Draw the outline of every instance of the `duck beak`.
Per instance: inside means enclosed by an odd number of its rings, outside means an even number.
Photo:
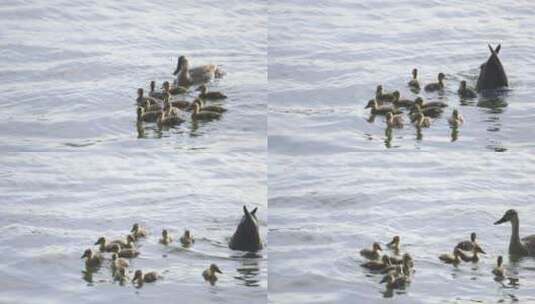
[[[478,247],[478,251],[483,254],[487,254],[486,253],[481,247]]]
[[[197,91],[201,91],[201,89],[202,91],[201,86],[198,87],[194,90]]]
[[[497,225],[508,221],[508,220],[504,215],[502,218],[494,223],[494,225]]]
[[[383,277],[383,278],[380,282],[380,284],[385,283],[387,280],[387,276]]]
[[[371,105],[369,104],[364,108],[366,109],[371,107]]]
[[[98,241],[93,244],[96,245],[97,245],[101,242],[99,241]]]
[[[223,274],[221,270],[218,268],[217,269],[216,267],[215,272],[222,274]]]
[[[177,67],[176,69],[173,73],[173,75],[175,75],[176,76],[179,72],[181,68],[181,63],[183,62],[179,59],[181,58],[180,56],[177,63]]]

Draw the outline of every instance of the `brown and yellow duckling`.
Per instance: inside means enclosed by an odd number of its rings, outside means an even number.
[[[503,258],[502,256],[498,256],[497,261],[497,265],[492,271],[492,272],[495,276],[495,278],[501,280],[505,278],[505,273],[506,275],[505,268],[503,265]]]
[[[171,127],[180,124],[185,121],[177,111],[160,111],[160,112],[157,118],[156,122],[159,128],[166,127]]]
[[[375,100],[377,100],[379,102],[391,102],[395,99],[394,94],[394,92],[390,93],[385,93],[384,94],[382,85],[378,85],[376,89],[376,93]]]
[[[457,127],[461,126],[464,122],[464,118],[463,117],[461,114],[459,114],[457,109],[454,109],[452,113],[452,115],[448,120],[449,125],[452,127]]]
[[[209,92],[207,92],[207,88],[204,84],[200,86],[195,90],[200,91],[198,97],[203,99],[206,100],[212,100],[225,99],[228,97],[227,96],[220,92],[215,91]]]
[[[403,128],[404,122],[402,115],[395,115],[391,112],[388,112],[385,117],[386,119],[386,121],[387,127],[392,128]]]
[[[138,285],[143,285],[143,283],[149,283],[154,282],[162,277],[155,271],[143,274],[141,270],[136,270],[134,276],[132,280],[133,283],[138,283]]]
[[[122,258],[118,257],[117,253],[113,253],[112,256],[112,262],[111,267],[113,272],[115,272],[123,268],[127,268],[129,265],[128,261]]]
[[[147,103],[146,102],[152,103],[156,103],[156,102],[153,98],[144,96],[144,91],[142,88],[138,88],[137,93],[138,97],[136,98],[136,102],[138,106],[143,106]]]
[[[194,103],[198,103],[200,107],[201,111],[208,111],[220,113],[223,113],[227,111],[226,109],[220,106],[212,105],[208,105],[207,107],[203,99],[199,98],[194,99]]]
[[[485,252],[477,245],[473,247],[471,256],[464,253],[463,251],[459,250],[459,257],[465,262],[470,262],[477,263],[479,260],[478,252],[479,253],[485,254]]]
[[[361,267],[367,268],[367,269],[375,271],[381,271],[386,269],[392,266],[390,259],[387,255],[383,255],[381,259],[382,260],[371,260],[362,264],[361,263]]]
[[[408,99],[400,99],[400,95],[399,91],[395,91],[394,93],[393,91],[394,96],[394,100],[392,102],[394,106],[399,107],[411,108],[415,103],[415,101]]]
[[[442,91],[444,87],[444,85],[443,80],[445,79],[445,75],[443,73],[439,73],[437,79],[438,77],[438,81],[437,83],[433,83],[427,84],[424,88],[425,91],[428,92]]]
[[[477,236],[475,232],[472,232],[470,235],[470,240],[466,240],[459,242],[455,247],[465,251],[472,251],[475,246],[477,245],[477,241],[476,240]]]
[[[420,85],[418,79],[417,80],[418,71],[415,67],[412,71],[412,77],[410,81],[408,82],[408,86],[413,90],[419,91],[420,89]]]
[[[431,118],[426,116],[421,112],[417,112],[416,114],[415,112],[413,123],[416,127],[421,128],[429,128],[431,125]]]
[[[143,107],[139,106],[138,108],[137,106],[137,121],[140,122],[156,122],[160,112],[162,111],[153,111],[147,112]]]
[[[371,249],[366,248],[361,250],[360,253],[360,255],[366,258],[371,260],[375,260],[379,258],[381,255],[382,248],[381,247],[379,243],[375,242],[374,242]]]
[[[94,253],[91,249],[87,249],[81,257],[81,259],[86,258],[85,263],[85,264],[87,268],[96,268],[100,266],[102,264],[103,258],[99,253]]]
[[[108,241],[105,237],[101,237],[93,244],[95,245],[99,245],[99,250],[102,252],[111,252],[112,250],[113,245],[117,244],[121,246],[122,245],[126,245],[126,242],[122,240],[120,240]]]
[[[461,261],[460,257],[461,253],[460,249],[456,248],[455,247],[453,254],[443,254],[439,256],[439,259],[445,263],[448,264],[458,265]]]
[[[471,88],[467,87],[467,84],[465,80],[464,80],[460,82],[460,86],[457,92],[459,96],[463,99],[468,99],[475,98],[477,97],[477,93]]]
[[[379,106],[376,100],[370,100],[365,108],[365,109],[368,108],[372,109],[370,111],[372,115],[385,115],[390,112],[394,114],[400,114],[403,112],[402,111],[394,107],[384,106]]]
[[[219,119],[222,115],[221,113],[201,110],[199,103],[194,103],[192,112],[191,117],[194,120],[208,120]]]
[[[173,240],[170,236],[167,230],[165,229],[163,230],[162,231],[162,238],[158,241],[162,244],[168,246]]]
[[[392,239],[388,244],[387,242],[387,247],[397,252],[400,250],[400,237],[397,235],[392,238]]]
[[[126,272],[126,268],[118,268],[113,274],[114,281],[116,281],[120,282],[121,285],[127,282],[128,281],[128,277]]]
[[[190,247],[194,242],[195,241],[192,236],[189,230],[185,230],[183,235],[181,236],[180,240],[183,246],[186,247]]]
[[[126,239],[127,241],[125,245],[123,246],[120,247],[122,248],[131,249],[135,249],[135,240],[133,236],[129,234]]]
[[[121,248],[121,246],[117,244],[113,244],[111,252],[116,253],[118,257],[125,258],[134,258],[136,257],[141,253],[138,251],[134,248]]]
[[[218,273],[222,274],[222,272],[217,265],[213,264],[211,264],[208,269],[204,270],[202,273],[203,278],[207,281],[211,283],[213,285],[218,279],[216,275],[216,273]]]
[[[134,223],[132,227],[130,232],[135,241],[140,240],[138,239],[143,238],[147,237],[148,233],[142,228],[140,226],[138,223]]]
[[[448,105],[446,103],[438,101],[424,103],[422,98],[420,97],[419,97],[415,99],[415,104],[417,104],[423,109],[428,108],[432,108],[436,107],[441,108],[448,107]]]
[[[155,89],[156,84],[155,81],[151,81],[150,84],[150,92],[148,93],[149,97],[155,98],[158,99],[163,100],[166,95],[166,93],[164,92],[156,92]]]
[[[399,274],[388,273],[380,282],[381,284],[386,282],[386,288],[389,289],[400,289],[405,287],[410,281],[410,279],[402,274],[403,273]]]

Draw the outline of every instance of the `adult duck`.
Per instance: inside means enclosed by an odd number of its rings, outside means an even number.
[[[360,255],[368,259],[373,260],[378,259],[380,256],[382,248],[381,247],[379,243],[375,242],[374,242],[371,249],[366,248],[361,250],[360,253]]]
[[[494,223],[496,225],[501,224],[507,222],[511,222],[512,230],[509,247],[509,254],[519,256],[535,256],[535,235],[531,235],[520,239],[519,232],[519,218],[516,210],[511,209],[506,211],[506,212],[502,218]]]
[[[439,73],[437,77],[438,81],[437,83],[433,83],[427,84],[424,88],[425,91],[428,92],[432,92],[439,91],[443,90],[444,86],[443,80],[445,79],[445,74],[441,73]]]
[[[177,76],[176,85],[182,87],[188,87],[195,84],[198,84],[207,82],[214,78],[221,78],[225,73],[217,66],[213,64],[209,64],[193,68],[190,68],[189,60],[185,56],[181,56],[178,58],[177,67],[173,74],[173,75]]]

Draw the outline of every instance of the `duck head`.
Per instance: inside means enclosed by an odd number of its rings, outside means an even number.
[[[132,282],[136,282],[134,281],[139,280],[141,283],[143,280],[143,275],[141,270],[136,270],[134,276],[132,280]]]
[[[472,232],[470,236],[470,238],[471,242],[475,242],[477,237],[476,233],[474,232]],[[457,110],[454,110],[454,112],[455,114]]]
[[[420,109],[423,105],[423,99],[421,97],[417,97],[415,100],[415,105],[419,107],[416,108]]]
[[[382,249],[379,243],[375,242],[374,242],[372,246],[373,251],[377,252],[378,251],[382,251]]]
[[[177,65],[176,69],[173,73],[173,75],[177,75],[183,67],[185,62],[187,62],[187,61],[186,57],[182,55],[183,56],[179,56],[177,63]]]
[[[83,252],[85,253],[81,256],[81,260],[82,259],[87,257],[88,258],[92,257],[93,253],[91,249],[87,249]]]
[[[500,267],[502,266],[503,262],[503,258],[502,256],[498,256],[497,261],[497,266]]]
[[[139,98],[143,97],[144,91],[142,88],[138,88],[137,91],[138,98]]]
[[[168,232],[165,228],[163,231],[162,229],[162,236],[165,240],[168,236]]]
[[[515,209],[508,209],[501,219],[495,222],[494,224],[496,225],[504,223],[509,221],[514,222],[518,222],[518,215]]]
[[[213,273],[218,273],[222,274],[222,272],[216,264],[211,264],[210,267],[210,271]]]
[[[102,245],[100,244],[104,245],[106,242],[106,241],[104,237],[100,237],[94,244],[95,245]]]
[[[365,109],[370,108],[375,109],[373,108],[377,108],[377,104],[375,100],[373,98],[371,101],[370,99],[368,103],[365,108]]]
[[[476,91],[489,90],[501,88],[508,86],[508,80],[505,71],[499,58],[498,55],[502,45],[498,45],[494,50],[489,43],[488,47],[491,53],[491,54],[487,61],[480,66],[480,73],[476,87]]]
[[[131,229],[131,232],[135,232],[134,233],[139,231],[140,227],[138,223],[134,223]]]
[[[185,230],[184,235],[185,238],[191,238],[191,234],[189,230]]]
[[[396,92],[395,90],[392,94],[394,98],[394,101],[399,101],[400,96],[400,92],[396,90]]]
[[[117,253],[113,253],[112,256],[112,261],[118,260],[117,259],[118,257]]]
[[[376,98],[380,98],[381,97],[383,92],[383,88],[382,85],[378,85],[376,89]]]
[[[459,114],[457,109],[454,109],[452,113],[452,117],[456,119],[458,118]]]
[[[396,235],[396,236],[393,237],[392,241],[387,244],[389,245],[393,245],[398,246],[400,242],[400,237]],[[390,111],[388,114],[391,114],[392,117],[392,113]]]
[[[247,251],[251,252],[255,252],[263,248],[262,242],[260,238],[259,229],[256,216],[255,214],[257,209],[256,208],[250,213],[246,207],[247,206],[243,206],[243,215],[229,243],[230,249],[235,250]]]
[[[438,82],[442,84],[444,79],[445,79],[445,74],[441,72],[438,74]]]
[[[413,79],[417,79],[418,70],[415,68],[412,70],[412,75]]]

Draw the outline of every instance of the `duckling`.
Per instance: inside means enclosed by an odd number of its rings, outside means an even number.
[[[142,228],[140,226],[138,223],[134,223],[131,229],[131,234],[136,241],[140,239],[140,238],[144,238],[147,236],[147,232]]]
[[[166,93],[164,92],[156,92],[155,89],[156,84],[155,81],[151,81],[150,84],[150,92],[148,93],[149,97],[156,98],[162,100],[163,100],[166,95]]]
[[[427,84],[424,88],[425,91],[428,92],[433,92],[443,90],[444,86],[443,80],[445,79],[445,75],[443,73],[439,73],[438,76],[438,83],[433,83]]]
[[[472,252],[472,256],[469,256],[457,248],[455,249],[459,250],[459,257],[465,262],[471,262],[476,263],[480,260],[479,259],[478,253],[486,254],[485,253],[477,244],[475,247],[474,245]]]
[[[186,87],[178,86],[170,86],[169,82],[167,81],[165,81],[163,85],[165,86],[166,84],[168,87],[168,88],[167,92],[172,95],[174,95],[183,94],[187,92],[187,88]]]
[[[408,278],[402,275],[395,276],[394,274],[387,274],[380,282],[381,284],[386,283],[387,290],[388,289],[398,289],[403,288],[409,283]]]
[[[384,94],[382,85],[378,85],[376,89],[376,98],[374,98],[378,101],[383,101],[390,102],[394,100],[394,92],[392,93],[385,93]]]
[[[430,117],[424,116],[425,115],[421,112],[418,113],[417,112],[414,118],[415,118],[413,122],[416,127],[423,128],[429,128],[431,125],[431,121]]]
[[[155,271],[143,274],[141,270],[136,270],[133,278],[132,281],[134,283],[137,281],[138,284],[141,285],[144,283],[149,283],[154,282],[162,277]]]
[[[133,258],[137,257],[140,253],[140,252],[133,248],[122,248],[117,244],[113,244],[112,248],[112,252],[117,254],[118,257],[125,258]]]
[[[138,88],[137,93],[138,97],[136,98],[136,102],[138,106],[144,106],[147,101],[151,103],[155,103],[156,102],[153,98],[144,96],[144,91],[142,88]]]
[[[184,247],[190,247],[194,242],[195,241],[191,235],[190,231],[189,230],[185,230],[183,235],[180,239],[181,242]]]
[[[162,244],[168,246],[173,240],[169,235],[167,230],[165,229],[163,230],[162,231],[162,238],[158,241]]]
[[[448,120],[449,124],[453,127],[457,127],[461,126],[464,122],[464,120],[463,116],[459,114],[457,109],[454,109],[452,113],[452,115]]]
[[[194,103],[198,103],[200,107],[201,111],[209,111],[219,113],[223,113],[227,111],[225,108],[218,106],[213,105],[207,106],[206,107],[204,101],[200,98],[196,98],[194,101]]]
[[[477,93],[471,88],[467,87],[467,84],[465,80],[464,80],[460,82],[460,86],[457,92],[460,97],[464,99],[468,99],[475,98],[477,97]]]
[[[368,248],[363,249],[360,251],[360,255],[368,259],[373,260],[377,259],[380,257],[380,253],[382,250],[382,249],[379,243],[375,242],[374,242],[372,246],[372,249],[366,249]]]
[[[495,276],[497,279],[501,279],[505,278],[505,269],[503,265],[503,258],[502,256],[498,256],[497,261],[497,265],[492,271],[492,272]]]
[[[112,250],[113,245],[118,244],[123,244],[125,243],[121,240],[117,240],[112,242],[108,242],[105,237],[101,237],[93,244],[96,245],[100,245],[98,249],[102,252],[111,252]]]
[[[160,112],[161,111],[154,111],[146,112],[144,108],[142,107],[138,107],[137,110],[137,121],[140,122],[156,122],[157,119]]]
[[[419,97],[415,99],[415,104],[418,104],[422,109],[427,108],[435,108],[433,107],[443,108],[448,106],[446,103],[437,101],[424,103],[422,98],[420,97]]]
[[[414,121],[417,113],[421,113],[425,115],[430,117],[435,118],[439,117],[443,112],[443,109],[438,107],[428,107],[422,108],[419,104],[415,104],[411,109],[410,111],[411,121]]]
[[[216,119],[220,118],[222,114],[220,113],[209,111],[201,111],[198,103],[194,103],[193,106],[192,114],[191,115],[192,119],[197,120],[209,120]]]
[[[176,111],[171,110],[166,113],[162,111],[160,112],[156,122],[159,128],[166,127],[171,127],[179,124],[185,121]]]
[[[414,263],[411,256],[407,253],[406,252],[403,256],[403,260],[402,267],[403,273],[407,276],[411,276],[413,271],[412,268],[414,267]]]
[[[143,107],[146,112],[156,111],[160,111],[162,110],[162,106],[158,103],[151,103],[150,101],[146,101],[145,105]]]
[[[188,87],[195,84],[204,83],[209,81],[214,78],[221,78],[225,74],[223,70],[219,67],[213,64],[209,64],[201,66],[194,68],[190,68],[189,64],[189,60],[184,56],[180,56],[177,63],[177,67],[173,74],[177,76],[176,82],[177,86]]]
[[[87,249],[81,257],[81,259],[86,258],[85,263],[86,267],[89,268],[95,268],[100,266],[103,260],[103,256],[98,253],[94,253],[91,249]]]
[[[202,275],[206,282],[207,281],[209,282],[213,285],[218,279],[216,275],[216,273],[218,273],[222,274],[222,272],[217,265],[213,264],[211,264],[210,267],[202,272]]]
[[[365,108],[370,108],[371,110],[371,114],[374,115],[385,115],[390,112],[394,114],[401,114],[402,112],[398,109],[394,107],[382,106],[378,106],[377,101],[375,100],[370,100]]]
[[[395,251],[399,251],[400,249],[400,237],[397,235],[393,237],[392,241],[387,244],[387,247]]]
[[[375,271],[379,271],[383,270],[392,265],[390,261],[390,259],[387,255],[383,255],[382,259],[380,261],[378,260],[372,260],[365,263],[361,264],[361,267],[367,268],[367,269]]]
[[[418,80],[417,79],[418,70],[415,67],[412,71],[412,79],[408,82],[408,86],[412,89],[416,90],[420,90],[420,85]]]
[[[120,247],[130,249],[135,249],[135,240],[133,236],[129,234],[128,236],[127,234],[127,241],[125,245]]]
[[[125,259],[121,258],[118,257],[117,253],[113,253],[112,256],[112,261],[111,268],[112,266],[112,271],[115,272],[121,269],[126,268],[130,265],[129,264]]]
[[[401,257],[391,256],[390,259],[391,263],[395,265],[403,265],[404,263],[408,263],[408,266],[412,268],[413,267],[413,263],[412,258],[408,253],[406,253],[400,258]]]
[[[121,285],[128,281],[128,277],[126,273],[126,268],[119,268],[113,273],[114,281],[119,281]]]
[[[392,102],[394,106],[399,107],[404,107],[408,108],[412,107],[415,103],[414,101],[407,99],[400,99],[400,95],[399,91],[396,91],[392,94],[394,94],[394,99]]]
[[[204,84],[200,86],[195,90],[200,91],[198,97],[203,99],[206,100],[210,100],[225,99],[228,97],[227,96],[220,92],[215,91],[211,92],[207,92],[207,88]]]
[[[455,247],[453,254],[443,254],[439,256],[439,259],[445,263],[448,264],[458,265],[461,261],[460,256],[460,249],[456,248]]]
[[[472,232],[470,235],[470,240],[467,240],[459,242],[455,247],[465,251],[472,251],[474,246],[474,245],[478,244],[476,242],[476,238],[477,236],[475,232]]]
[[[388,112],[386,115],[386,122],[388,127],[391,128],[403,128],[404,123],[403,118],[401,115],[395,115],[391,113],[393,112]]]

